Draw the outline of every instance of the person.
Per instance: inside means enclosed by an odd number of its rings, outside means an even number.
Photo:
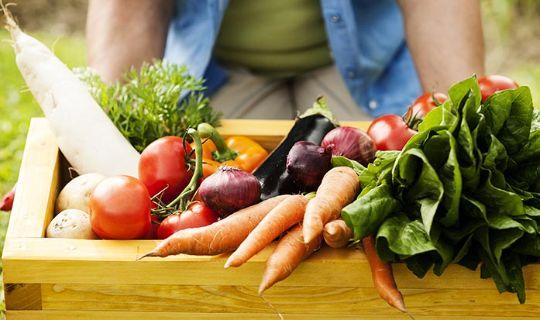
[[[204,78],[212,105],[230,118],[290,118],[311,105],[318,95],[325,95],[339,120],[364,120],[387,113],[402,114],[410,103],[423,92],[444,91],[453,83],[474,74],[484,74],[484,51],[479,0],[284,0],[262,1],[238,0],[90,0],[88,9],[87,30],[88,63],[107,81],[116,81],[130,67],[161,58],[173,63],[186,65],[192,75]]]

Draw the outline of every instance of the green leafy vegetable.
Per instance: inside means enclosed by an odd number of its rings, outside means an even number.
[[[385,260],[402,260],[415,275],[421,277],[433,267],[433,273],[441,275],[449,263],[457,263],[472,269],[481,268],[481,277],[492,277],[499,291],[515,292],[522,304],[525,300],[525,288],[522,267],[540,256],[540,113],[533,109],[529,88],[525,87],[499,92],[493,95],[483,104],[476,78],[472,77],[453,86],[449,91],[449,100],[429,113],[419,127],[419,131],[400,152],[379,152],[374,162],[364,169],[357,167],[343,159],[336,160],[333,165],[347,165],[356,169],[364,188],[356,201],[342,209],[342,217],[353,230],[356,240],[371,234],[376,234],[378,254]]]
[[[125,76],[124,82],[120,82],[110,85],[103,82],[98,75],[87,69],[78,71],[79,76],[88,85],[93,96],[121,132],[132,144],[138,151],[142,151],[149,143],[161,137],[171,135],[182,136],[189,127],[194,127],[203,122],[209,123],[213,126],[218,126],[220,115],[210,107],[208,99],[203,94],[204,90],[203,81],[190,75],[185,67],[158,61],[153,64],[145,64],[138,70],[132,69]]]

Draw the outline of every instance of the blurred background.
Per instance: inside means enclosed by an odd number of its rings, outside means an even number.
[[[540,0],[481,0],[482,4],[484,32],[486,45],[487,74],[504,74],[514,79],[521,85],[531,86],[535,106],[540,106]],[[13,53],[8,41],[7,31],[0,30],[0,196],[12,187],[16,180],[30,118],[41,115],[39,108],[28,91],[24,88],[24,83],[15,64]],[[85,65],[85,52],[84,31],[87,0],[10,0],[19,4],[11,8],[23,28],[53,49],[62,60],[71,67]],[[9,214],[0,212],[0,251],[2,247]],[[0,310],[3,310],[3,297],[0,297]]]

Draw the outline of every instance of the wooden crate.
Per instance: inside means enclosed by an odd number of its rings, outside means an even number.
[[[153,258],[136,261],[137,257],[154,247],[158,241],[150,240],[118,241],[104,240],[45,239],[44,231],[53,214],[53,206],[61,180],[62,162],[57,145],[45,119],[32,119],[22,163],[16,200],[12,211],[2,259],[7,315],[10,320],[43,319],[151,319],[155,320],[176,319],[276,319],[278,311],[286,319],[408,319],[408,317],[389,307],[378,296],[372,285],[369,267],[361,251],[350,249],[335,250],[324,248],[307,260],[287,279],[266,292],[264,301],[256,292],[270,248],[262,252],[241,268],[222,269],[226,256],[203,257],[180,255],[163,259]],[[417,319],[507,319],[540,318],[540,268],[536,264],[525,269],[527,288],[527,303],[521,306],[512,294],[499,294],[490,280],[481,280],[478,273],[453,265],[440,278],[429,274],[423,279],[418,279],[399,264],[395,266],[396,280],[403,293],[410,312]],[[221,132],[225,135],[238,134],[251,136],[268,148],[274,147],[293,124],[288,121],[224,120]],[[366,123],[348,123],[365,128]]]

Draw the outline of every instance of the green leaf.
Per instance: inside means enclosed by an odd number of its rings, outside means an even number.
[[[377,234],[377,244],[378,252],[382,259],[390,260],[393,257],[388,255],[389,252],[393,252],[403,258],[406,258],[428,252],[432,252],[436,255],[435,264],[435,274],[441,274],[444,269],[452,260],[452,248],[440,240],[434,241],[430,238],[421,221],[417,220],[410,221],[403,213],[386,220],[381,226]],[[413,262],[417,264],[421,262],[413,259],[409,263],[408,267],[411,268]],[[417,274],[422,273],[416,264],[414,269]],[[423,264],[425,268],[429,264]]]
[[[451,226],[457,223],[458,219],[458,211],[460,202],[462,187],[462,181],[460,167],[457,159],[456,148],[456,141],[449,131],[440,131],[438,135],[433,137],[425,143],[424,150],[426,156],[438,174],[443,186],[443,196],[440,209],[439,207],[440,223],[445,226]]]
[[[515,254],[516,253],[511,253],[505,261],[506,266],[510,285],[511,289],[509,291],[517,293],[518,299],[521,304],[525,303],[526,297],[525,285],[524,280],[522,269],[522,264],[519,255]]]
[[[348,159],[348,158],[341,156],[333,156],[332,159],[332,166],[335,167],[343,166],[352,168],[357,174],[357,175],[361,175],[366,169],[366,167],[365,167],[356,161]]]
[[[520,87],[514,90],[507,90],[496,93],[487,100],[483,110],[487,120],[491,125],[491,130],[503,144],[510,155],[520,150],[527,142],[530,134],[533,111],[532,100],[529,87]]]
[[[408,186],[407,191],[403,193],[403,199],[408,203],[413,204],[414,208],[418,208],[421,215],[425,230],[429,233],[436,213],[443,196],[443,186],[434,168],[433,168],[424,154],[420,149],[411,149],[402,152],[394,166],[393,173],[394,181],[403,185]]]
[[[517,241],[514,246],[514,251],[523,255],[527,255],[536,257],[540,257],[540,238],[537,233],[532,235],[526,235]]]
[[[479,88],[476,76],[472,77],[464,80],[453,85],[448,91],[450,100],[454,103],[454,105],[458,106],[462,105],[463,100],[468,96],[472,96],[474,100],[474,104],[479,106],[481,99],[480,88]]]
[[[392,196],[390,187],[386,184],[381,184],[360,197],[352,203],[343,208],[341,215],[346,224],[353,229],[355,240],[359,240],[368,235],[375,233],[386,217],[400,210],[400,203]]]
[[[504,215],[516,216],[523,215],[523,204],[520,196],[513,192],[499,188],[494,183],[493,175],[492,171],[483,169],[481,172],[481,181],[483,181],[476,191],[471,192],[473,196],[484,204],[493,211],[497,211]]]
[[[388,247],[392,252],[405,257],[436,250],[436,248],[431,241],[430,238],[421,221],[417,220],[410,221],[405,214],[400,214],[384,221],[377,234],[377,242],[382,247]],[[384,251],[380,250],[383,254],[384,257]]]
[[[458,118],[457,111],[453,104],[449,99],[445,103],[429,112],[419,126],[419,132],[423,132],[431,130],[440,129],[444,129],[453,132],[456,127],[458,122]]]
[[[540,130],[537,130],[530,133],[529,139],[526,145],[518,152],[512,156],[512,160],[516,163],[517,171],[521,165],[525,164],[532,163],[538,168],[540,165]]]
[[[531,126],[531,132],[540,130],[540,110],[534,107],[533,112]]]

